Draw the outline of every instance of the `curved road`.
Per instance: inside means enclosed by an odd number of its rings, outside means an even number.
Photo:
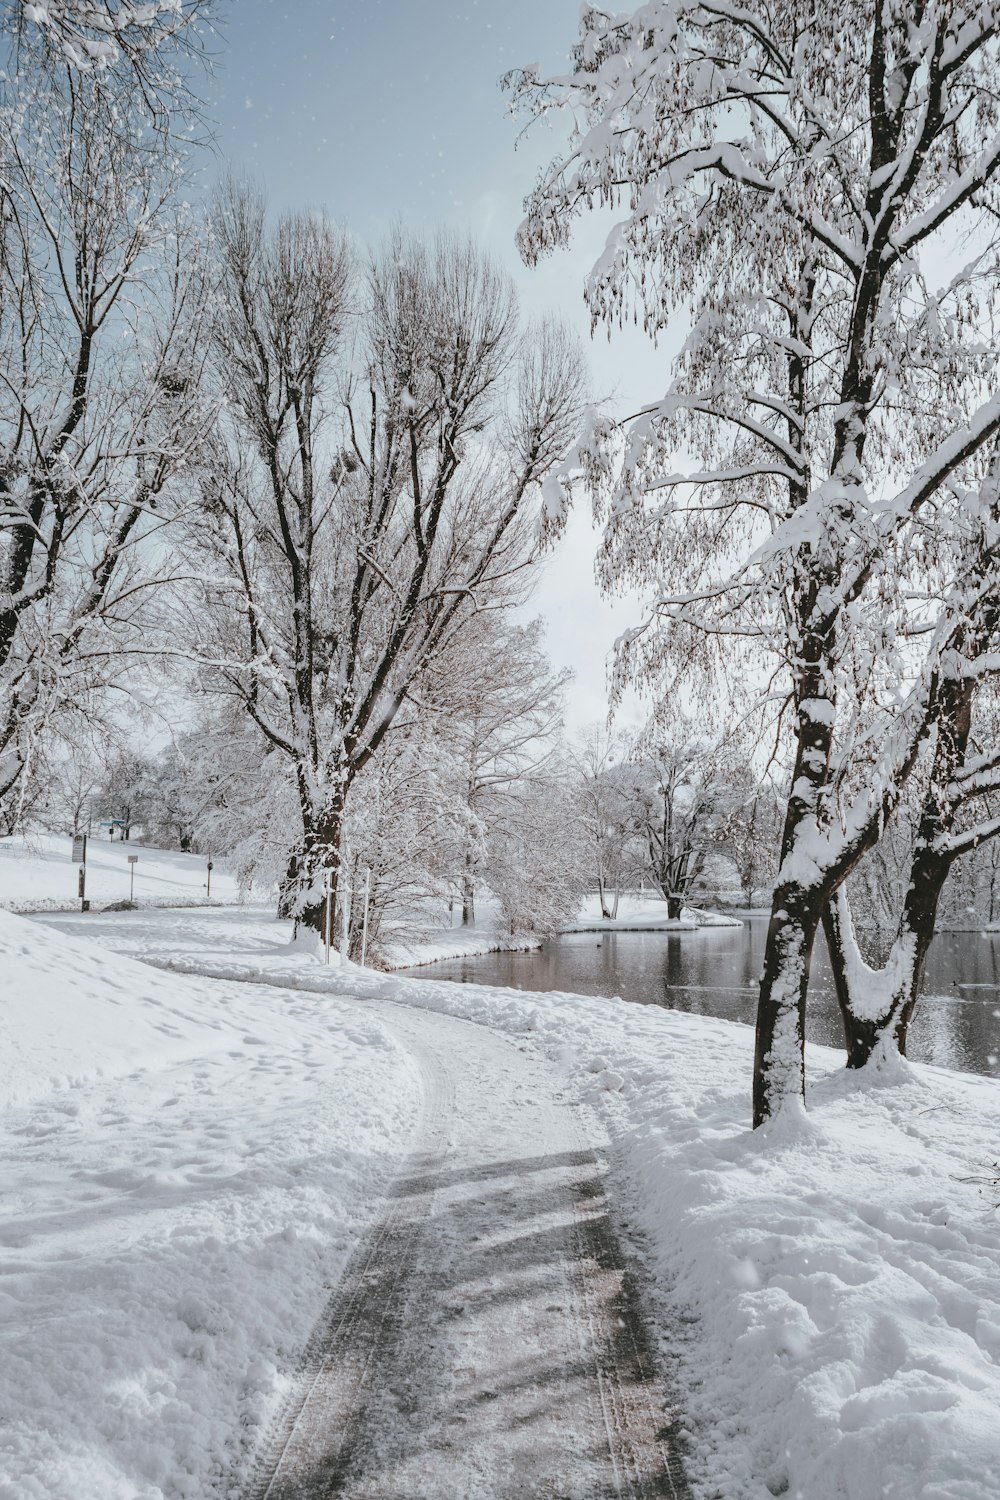
[[[560,1097],[557,1074],[543,1059],[509,1039],[464,1021],[384,1002],[373,1002],[382,1020],[421,1063],[426,1101],[421,1138],[371,1232],[355,1253],[313,1333],[291,1398],[262,1450],[245,1500],[362,1500],[522,1500],[534,1496],[561,1500],[688,1495],[680,1463],[670,1444],[671,1420],[653,1369],[631,1279],[625,1270],[605,1203],[604,1166],[581,1132],[574,1109]]]

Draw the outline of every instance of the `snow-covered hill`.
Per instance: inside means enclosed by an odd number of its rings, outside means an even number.
[[[92,837],[87,844],[86,896],[97,905],[128,900],[132,883],[129,856],[137,856],[134,868],[134,899],[140,904],[195,901],[234,902],[241,898],[236,880],[214,860],[209,894],[206,857],[148,847],[133,841],[122,842]],[[73,861],[71,837],[40,833],[0,839],[0,908],[23,911],[78,909],[78,865]]]

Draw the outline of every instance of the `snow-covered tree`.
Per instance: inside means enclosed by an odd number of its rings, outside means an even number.
[[[368,953],[375,961],[391,940],[436,927],[455,889],[454,874],[465,845],[469,811],[463,806],[464,765],[460,746],[454,742],[435,714],[417,714],[395,724],[378,756],[372,758],[353,783],[347,806],[344,837],[345,868],[350,900],[342,903],[335,929],[339,935],[342,912],[348,910],[350,954],[357,958],[362,944],[365,884],[369,889]]]
[[[134,824],[142,829],[144,837],[148,843],[148,826],[154,817],[156,775],[153,762],[147,757],[128,745],[123,744],[109,749],[105,762],[104,773],[91,801],[91,811],[94,819],[109,823],[112,839],[117,829],[119,840],[129,841]]]
[[[647,871],[666,899],[668,918],[679,919],[683,906],[700,888],[710,857],[721,850],[726,838],[728,818],[736,797],[728,769],[725,742],[716,745],[691,733],[691,726],[681,721],[677,732],[668,739],[661,738],[645,751],[637,752],[631,804],[634,826],[646,845]]]
[[[670,391],[622,426],[595,419],[579,455],[608,522],[604,576],[636,578],[658,592],[652,627],[627,639],[625,665],[654,677],[666,651],[684,659],[717,644],[745,642],[779,660],[794,716],[793,766],[760,993],[754,1087],[755,1125],[803,1093],[804,1012],[812,945],[824,909],[890,818],[953,679],[955,637],[941,606],[968,560],[964,545],[990,516],[981,488],[990,440],[1000,425],[992,348],[983,335],[997,309],[996,259],[991,238],[1000,162],[996,38],[1000,6],[975,0],[868,0],[807,11],[766,0],[750,5],[657,0],[628,15],[586,6],[572,72],[546,82],[532,69],[512,81],[519,102],[540,113],[567,106],[575,123],[569,149],[543,174],[530,200],[520,243],[529,259],[565,242],[580,211],[602,204],[618,219],[586,288],[595,321],[637,314],[654,335],[681,314],[690,324]],[[961,240],[964,258],[941,272],[934,257]]]
[[[484,609],[467,621],[449,649],[428,672],[417,712],[433,708],[442,719],[442,730],[463,768],[461,800],[465,828],[459,884],[463,927],[475,922],[475,889],[483,868],[489,866],[491,844],[508,816],[510,798],[522,799],[528,781],[547,781],[559,749],[564,690],[570,673],[555,671],[544,654],[542,621],[519,624],[508,612]]]
[[[169,745],[148,764],[143,809],[149,842],[222,858],[245,891],[254,885],[265,891],[278,885],[296,837],[296,813],[294,787],[287,762],[266,739],[236,701],[224,696],[193,694],[189,724],[175,734]]]
[[[635,816],[635,768],[629,761],[631,746],[623,732],[610,732],[601,724],[587,729],[569,756],[576,786],[577,813],[586,850],[586,867],[596,881],[603,918],[616,918],[622,889],[637,885],[647,872],[647,848]]]
[[[505,802],[505,817],[495,825],[483,876],[497,902],[499,922],[507,932],[547,935],[577,915],[586,887],[586,851],[576,810],[572,772],[568,762],[557,760],[549,765],[547,775],[534,777],[511,786]]]
[[[142,624],[147,601],[164,577],[160,534],[186,500],[185,470],[204,427],[198,382],[201,293],[197,248],[175,199],[183,165],[133,110],[108,108],[103,74],[68,70],[20,91],[5,88],[0,106],[0,561],[0,798],[7,801],[48,736],[94,714],[97,690],[113,686],[128,692],[136,661],[149,651]]]
[[[194,104],[187,75],[189,59],[202,53],[204,25],[214,0],[142,0],[139,4],[110,0],[2,0],[0,7],[0,47],[5,57],[2,85],[18,87],[34,80],[50,81],[57,74],[86,74],[100,78],[105,98],[119,111],[132,112],[136,107],[164,133],[179,108],[190,109]]]
[[[778,855],[784,811],[782,801],[768,777],[757,774],[752,768],[734,778],[731,808],[726,821],[724,847],[734,866],[745,906],[752,907],[770,893],[778,867]]]
[[[845,1029],[849,1066],[860,1067],[890,1050],[905,1053],[908,1028],[914,1012],[944,886],[956,862],[1000,837],[1000,815],[994,801],[1000,790],[1000,743],[993,711],[1000,652],[1000,494],[994,474],[980,491],[979,531],[972,534],[954,587],[944,604],[944,645],[936,654],[946,660],[927,725],[926,745],[911,778],[909,816],[909,851],[899,884],[902,894],[887,955],[880,969],[866,962],[855,939],[848,885],[840,885],[824,912],[823,922]],[[980,726],[986,736],[975,733],[977,698],[981,703]]]
[[[431,246],[398,232],[353,280],[344,236],[318,216],[288,215],[269,231],[263,201],[245,187],[232,187],[220,199],[215,222],[221,276],[214,336],[217,377],[227,399],[204,489],[205,519],[197,535],[206,581],[193,613],[193,637],[215,683],[238,698],[270,744],[288,759],[295,782],[301,831],[289,876],[301,917],[316,928],[322,923],[322,871],[339,867],[345,811],[352,783],[379,751],[404,702],[480,603],[516,593],[535,543],[529,507],[540,482],[563,457],[579,418],[582,364],[575,346],[556,325],[521,329],[511,284],[474,246],[440,237]]]

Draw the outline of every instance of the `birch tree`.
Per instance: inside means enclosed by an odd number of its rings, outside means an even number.
[[[227,403],[205,487],[205,521],[197,531],[207,576],[191,629],[216,684],[237,697],[269,743],[289,761],[296,788],[301,831],[287,881],[295,909],[310,926],[321,926],[323,871],[338,871],[347,798],[354,780],[376,755],[406,700],[479,603],[517,591],[536,544],[529,509],[539,484],[563,457],[578,420],[582,395],[580,355],[557,326],[521,328],[511,284],[472,244],[440,237],[430,246],[399,232],[353,276],[344,238],[319,216],[285,216],[272,232],[259,196],[235,186],[221,200],[215,223],[220,260],[220,295],[214,335],[217,378]]]
[[[547,81],[530,69],[511,81],[518,103],[541,115],[564,106],[574,113],[570,144],[532,192],[520,243],[529,260],[567,241],[575,217],[593,204],[610,209],[617,221],[586,288],[594,322],[637,315],[654,336],[680,316],[689,328],[668,393],[622,424],[594,419],[578,454],[607,522],[604,575],[639,578],[658,598],[648,628],[627,640],[626,666],[655,677],[665,649],[681,659],[720,643],[745,642],[778,663],[793,715],[793,768],[759,996],[753,1118],[756,1126],[803,1095],[804,1012],[812,946],[823,911],[889,819],[954,679],[950,626],[934,608],[956,576],[966,518],[979,513],[986,449],[1000,424],[992,350],[983,336],[996,312],[996,258],[991,238],[1000,161],[996,3],[883,0],[807,11],[761,0],[750,6],[657,0],[621,17],[588,5],[570,73]],[[936,272],[934,256],[961,240],[964,259]],[[878,743],[858,731],[873,703],[880,708]]]

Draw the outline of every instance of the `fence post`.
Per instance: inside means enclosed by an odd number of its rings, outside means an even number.
[[[370,868],[366,868],[363,925],[361,956],[361,966],[365,967],[368,929],[370,894],[371,872]]]
[[[332,927],[332,869],[327,869],[325,873],[325,961],[328,966],[330,962]]]

